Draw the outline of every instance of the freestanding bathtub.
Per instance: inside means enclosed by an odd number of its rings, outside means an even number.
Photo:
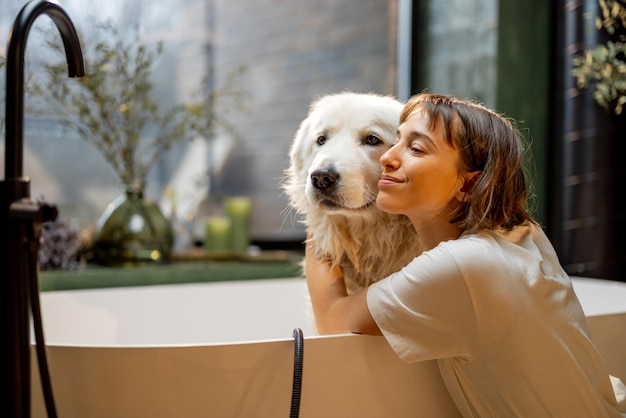
[[[406,364],[399,361],[382,337],[343,335],[328,337],[315,337],[307,311],[307,294],[304,280],[295,278],[211,283],[42,292],[42,309],[54,393],[59,416],[66,418],[161,417],[288,417],[290,413],[294,355],[293,329],[300,328],[304,334],[304,363],[300,417],[459,417],[458,413],[444,387],[434,362]],[[575,286],[600,347],[613,374],[626,379],[626,284],[593,279],[575,279]],[[35,357],[32,365],[32,417],[46,417]]]

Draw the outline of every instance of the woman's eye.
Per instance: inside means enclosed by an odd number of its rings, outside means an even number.
[[[317,137],[316,142],[320,146],[325,144],[327,140],[327,137],[325,135],[321,135]]]
[[[375,135],[368,135],[364,137],[362,143],[368,145],[377,145],[382,143],[383,142],[380,138]]]
[[[418,154],[423,153],[423,151],[420,147],[412,146],[408,148],[412,154]]]

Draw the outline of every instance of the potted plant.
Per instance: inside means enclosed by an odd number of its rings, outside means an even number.
[[[99,24],[103,40],[84,50],[85,76],[71,83],[67,82],[65,64],[61,61],[43,63],[45,79],[33,82],[34,93],[46,101],[61,123],[77,131],[78,135],[96,148],[118,176],[123,192],[105,211],[97,223],[94,250],[97,260],[107,264],[143,261],[158,261],[166,258],[171,250],[173,237],[170,223],[163,215],[156,203],[145,199],[143,193],[147,176],[154,165],[175,143],[202,136],[209,141],[216,125],[230,125],[216,115],[214,108],[216,100],[237,99],[241,93],[235,87],[235,81],[241,70],[231,76],[220,89],[198,87],[200,92],[191,102],[175,104],[166,108],[155,99],[152,75],[157,60],[163,51],[163,42],[158,42],[152,47],[143,43],[138,33],[128,41],[112,23]],[[57,42],[49,42],[48,47],[62,56],[62,46]]]

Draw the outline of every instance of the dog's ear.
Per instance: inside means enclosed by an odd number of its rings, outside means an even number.
[[[296,172],[300,172],[302,170],[305,159],[302,153],[306,151],[307,147],[304,144],[310,133],[311,123],[311,118],[310,116],[302,121],[293,139],[290,150],[290,161],[292,169]]]

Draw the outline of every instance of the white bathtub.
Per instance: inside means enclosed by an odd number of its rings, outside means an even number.
[[[315,337],[307,313],[306,285],[302,279],[267,280],[48,292],[42,293],[42,309],[54,392],[59,416],[64,418],[163,417],[289,417],[294,356],[293,330],[300,327],[305,334],[303,383],[300,417],[459,417],[443,385],[434,362],[404,364],[397,359],[382,337],[346,335],[329,337]],[[626,290],[626,284],[577,278],[575,285],[591,326],[613,374],[626,380]],[[33,357],[32,417],[45,417],[36,361]]]

